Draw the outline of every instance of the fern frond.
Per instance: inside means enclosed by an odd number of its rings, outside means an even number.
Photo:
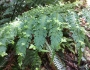
[[[39,56],[37,51],[33,50],[27,50],[26,53],[25,60],[24,58],[22,67],[30,66],[31,70],[36,70],[36,68],[40,69],[41,64],[41,60]]]

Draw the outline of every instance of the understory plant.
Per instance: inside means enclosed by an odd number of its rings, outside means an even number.
[[[19,16],[14,20],[1,26],[0,31],[0,55],[3,57],[8,55],[10,55],[6,52],[9,44],[13,45],[13,47],[15,51],[15,55],[19,56],[17,57],[18,63],[21,68],[21,69],[25,69],[22,67],[29,65],[32,67],[30,68],[33,70],[37,69],[36,70],[40,68],[41,62],[40,58],[38,54],[38,52],[49,52],[46,48],[45,44],[46,40],[54,52],[57,51],[59,51],[61,48],[63,51],[62,44],[63,46],[63,47],[67,47],[74,53],[72,48],[73,46],[73,45],[69,45],[68,40],[71,40],[73,42],[75,48],[76,48],[78,55],[78,63],[79,65],[81,60],[82,54],[82,50],[85,46],[85,41],[84,43],[85,37],[85,30],[84,28],[80,26],[79,16],[77,12],[75,12],[73,8],[77,7],[75,3],[72,4],[71,4],[61,5],[61,4],[45,6],[45,7],[40,6],[29,11],[23,13],[22,16]],[[36,68],[34,69],[31,68]]]

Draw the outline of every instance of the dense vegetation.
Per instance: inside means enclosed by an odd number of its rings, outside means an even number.
[[[83,64],[81,64],[83,60],[82,60],[84,49],[86,46],[90,47],[88,38],[89,36],[89,32],[86,30],[89,30],[90,20],[89,20],[90,18],[88,14],[89,14],[89,9],[86,8],[82,9],[81,8],[76,2],[74,3],[67,4],[61,3],[54,4],[54,3],[58,1],[52,2],[53,1],[49,2],[49,1],[44,3],[43,0],[42,0],[40,4],[39,0],[35,5],[33,1],[28,4],[28,3],[25,4],[25,9],[28,5],[27,10],[23,11],[18,11],[21,9],[11,8],[14,9],[14,13],[16,15],[10,14],[10,10],[9,10],[8,14],[7,11],[1,13],[5,14],[3,15],[0,17],[2,21],[1,23],[2,24],[0,28],[0,56],[1,54],[0,61],[0,68],[6,70],[16,70],[20,69],[25,70],[40,70],[44,65],[43,61],[47,62],[48,61],[51,62],[52,65],[54,63],[57,68],[56,69],[60,70],[60,67],[58,63],[56,62],[59,60],[54,60],[54,61],[52,64],[52,61],[51,59],[58,58],[53,56],[58,56],[62,61],[63,62],[69,63],[65,57],[66,57],[67,53],[74,55],[73,57],[77,59],[73,59],[74,63],[70,65],[76,64],[75,65],[77,66],[71,66],[76,70],[80,70],[82,65]],[[7,22],[8,21],[4,21],[8,18],[7,17],[14,19],[14,20],[8,23],[3,24],[4,22],[3,21]],[[18,4],[20,8],[24,8],[22,7],[21,6],[21,2],[20,0],[20,5]],[[42,4],[40,6],[36,7],[36,5]],[[84,20],[80,20],[80,18],[86,19]],[[31,8],[32,6],[32,5],[36,8]],[[15,10],[17,10],[17,13],[15,13]],[[19,12],[24,12],[23,14]],[[13,17],[10,17],[8,16],[11,16],[13,15]],[[21,15],[17,17],[16,17],[17,15]],[[31,5],[30,7],[28,6],[30,4]],[[51,65],[48,62],[49,66]],[[46,60],[46,58],[48,59],[47,61]],[[16,4],[15,8],[17,6]],[[49,3],[50,5],[47,4]],[[29,11],[28,8],[30,9]],[[25,1],[27,2],[29,1]],[[11,3],[10,1],[9,3]],[[15,4],[14,2],[13,4]],[[50,4],[51,2],[52,4]],[[11,20],[7,20],[9,21]],[[87,24],[86,22],[87,20]],[[88,66],[87,68],[89,68]],[[53,68],[52,70],[54,70]],[[19,1],[18,2],[19,4]],[[2,3],[3,5],[3,2]],[[12,10],[11,12],[12,13]],[[26,11],[28,12],[25,12]],[[48,55],[49,54],[51,55]]]
[[[1,0],[0,3],[0,24],[3,24],[7,22],[11,21],[16,17],[24,12],[29,10],[33,7],[37,7],[39,5],[43,5],[44,6],[50,4],[55,4],[60,0],[51,0],[53,1],[49,0],[48,1],[46,0]]]

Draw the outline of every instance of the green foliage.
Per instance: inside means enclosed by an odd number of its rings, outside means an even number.
[[[30,67],[31,65],[30,69],[31,67],[31,70],[38,70],[36,69],[40,70],[41,62],[41,60],[39,56],[37,51],[35,50],[27,50],[26,53],[25,60],[24,58],[22,68],[24,68],[29,65]]]
[[[51,0],[53,1],[49,0],[1,0],[0,3],[0,25],[13,20],[14,18],[26,11],[32,9],[30,8],[35,7],[39,5],[44,5],[42,6],[50,4],[55,4],[60,0]]]
[[[64,31],[63,30],[65,29],[69,31],[70,32],[65,31],[67,32],[66,34],[70,36],[68,37],[71,37],[72,41],[73,39],[75,44],[77,51],[78,49],[79,57],[79,61],[80,63],[82,53],[81,49],[85,46],[84,41],[85,37],[85,33],[83,32],[85,32],[84,28],[83,28],[78,24],[80,23],[78,19],[79,17],[77,13],[73,11],[75,10],[71,9],[74,8],[76,6],[73,2],[73,4],[60,5],[59,4],[55,6],[53,5],[51,5],[44,7],[41,6],[26,12],[21,15],[23,16],[18,16],[18,18],[12,22],[8,23],[10,24],[5,24],[4,26],[0,28],[0,48],[2,48],[2,50],[0,50],[0,54],[1,56],[5,56],[6,54],[7,45],[10,44],[10,43],[16,45],[14,46],[16,50],[16,54],[19,55],[18,60],[20,66],[24,63],[22,62],[24,58],[26,59],[28,56],[29,59],[28,55],[32,55],[33,53],[31,54],[25,55],[29,52],[26,53],[26,49],[31,47],[29,47],[32,43],[33,45],[36,49],[36,50],[40,51],[45,50],[45,48],[44,46],[46,39],[47,41],[46,37],[50,37],[50,43],[49,43],[51,47],[54,51],[56,51],[60,49],[62,49],[61,44],[61,43],[65,41],[67,37],[64,35]],[[19,41],[18,39],[16,43],[14,40],[16,36],[17,37],[18,35]],[[37,53],[35,53],[37,57],[38,57]],[[33,55],[32,59],[34,57]],[[37,60],[36,58],[35,60]],[[71,32],[71,35],[70,34]],[[26,58],[25,57],[26,56]]]
[[[81,16],[85,18],[89,24],[88,23],[88,28],[90,25],[90,20],[89,20],[90,18],[89,14],[90,16],[90,8],[86,8],[82,10],[82,12]]]

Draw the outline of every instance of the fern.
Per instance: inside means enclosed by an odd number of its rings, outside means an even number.
[[[30,68],[32,69],[30,70],[35,70],[40,69],[41,61],[40,57],[39,56],[37,51],[33,50],[28,50],[26,51],[25,60],[24,58],[22,68],[25,68],[27,66],[32,66]]]
[[[72,36],[71,36],[75,42],[77,50],[78,50],[80,56],[79,61],[80,63],[81,53],[82,55],[81,50],[81,48],[85,46],[84,42],[85,36],[84,32],[86,31],[79,25],[79,21],[78,18],[79,18],[78,14],[73,11],[75,10],[71,9],[75,7],[75,4],[72,4],[60,5],[59,4],[55,6],[52,5],[44,7],[38,7],[29,11],[26,12],[21,15],[23,16],[18,16],[18,18],[12,22],[9,22],[11,23],[5,25],[1,28],[0,29],[0,35],[1,33],[0,40],[0,54],[1,56],[5,56],[6,54],[7,45],[10,43],[14,44],[13,43],[14,39],[17,35],[19,38],[19,40],[15,44],[16,54],[19,55],[18,60],[20,66],[24,63],[22,62],[26,55],[26,49],[29,48],[29,45],[34,44],[36,49],[37,50],[42,51],[44,49],[44,45],[46,40],[46,37],[50,37],[50,43],[51,41],[50,45],[53,51],[57,51],[57,50],[61,49],[60,45],[63,41],[64,36],[63,33],[63,29],[66,28],[71,32],[72,32]]]
[[[45,39],[47,35],[46,24],[47,16],[42,16],[44,15],[40,16],[41,17],[36,20],[37,21],[36,24],[36,28],[35,26],[33,33],[34,31],[34,42],[38,50],[39,48],[39,50],[42,49],[43,46],[45,42]],[[41,47],[40,48],[40,46],[41,46]]]
[[[90,8],[86,8],[82,10],[82,15],[81,13],[82,17],[84,17],[87,21],[89,24],[90,22],[89,18],[90,20],[89,13],[90,15],[89,11],[90,13]]]
[[[76,46],[75,46],[78,51],[78,61],[79,63],[77,64],[80,64],[81,56],[82,58],[82,52],[84,51],[80,50],[85,47],[85,42],[84,44],[85,36],[85,29],[84,28],[80,26],[80,23],[78,19],[80,17],[74,12],[69,12],[70,15],[68,15],[69,19],[68,22],[70,23],[71,27],[70,29],[72,33],[72,36],[76,44]]]
[[[57,50],[61,47],[59,47],[61,40],[61,39],[63,36],[62,29],[63,23],[62,23],[57,19],[61,18],[59,16],[60,15],[55,13],[51,15],[51,20],[53,21],[49,22],[50,25],[49,26],[50,30],[49,28],[49,34],[51,42],[51,44],[52,48]],[[61,19],[61,20],[62,20],[63,19]],[[52,23],[52,24],[51,25],[51,23]]]

